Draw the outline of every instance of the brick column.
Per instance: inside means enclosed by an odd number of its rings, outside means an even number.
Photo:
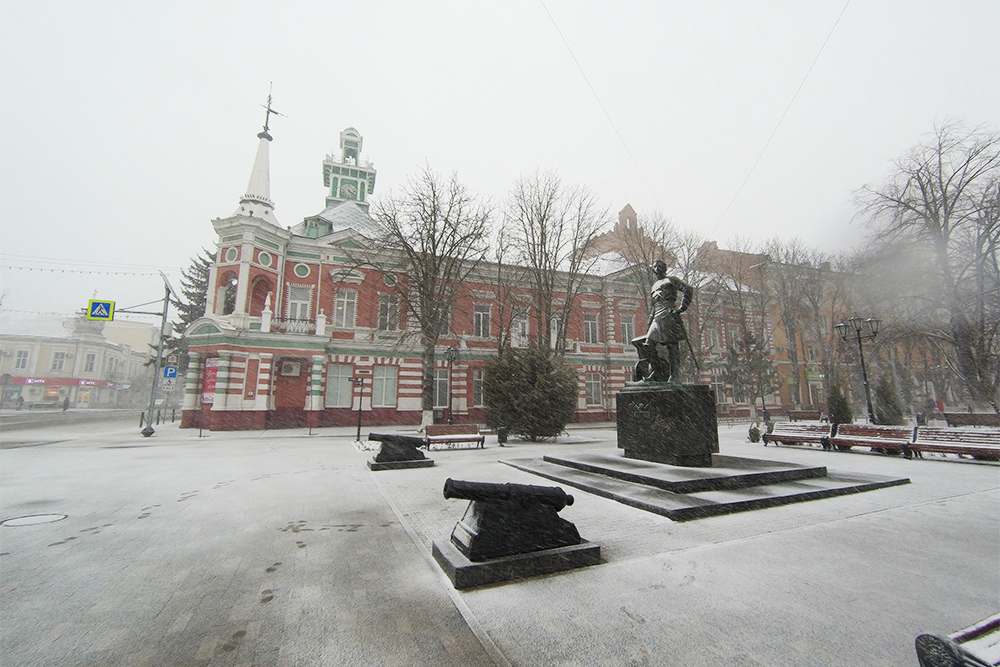
[[[201,379],[204,369],[204,360],[201,354],[188,352],[189,361],[187,372],[185,377],[184,392],[182,407],[182,416],[180,428],[195,428],[200,426],[200,414],[201,406],[200,387]]]

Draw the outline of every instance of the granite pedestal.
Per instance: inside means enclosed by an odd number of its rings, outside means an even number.
[[[434,460],[427,458],[422,459],[395,461],[386,461],[382,462],[375,460],[369,460],[367,463],[368,468],[373,471],[393,470],[402,469],[430,467],[435,465]]]
[[[624,449],[624,457],[678,466],[709,467],[713,466],[712,453],[719,453],[718,430],[713,392],[708,385],[640,382],[628,384],[617,396],[617,421],[618,447]]]

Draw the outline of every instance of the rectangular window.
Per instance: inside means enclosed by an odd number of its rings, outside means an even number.
[[[399,317],[399,300],[397,294],[381,294],[379,300],[378,329],[384,331],[394,331],[398,329]]]
[[[67,353],[63,351],[53,352],[51,368],[52,371],[60,371],[64,370]]]
[[[598,314],[584,314],[584,343],[595,343],[599,342],[598,329]]]
[[[720,381],[713,380],[712,384],[712,388],[715,395],[717,404],[725,404],[726,402],[724,386]]]
[[[473,388],[472,395],[473,407],[480,407],[484,406],[484,398],[483,389],[485,373],[484,370],[473,370]]]
[[[587,373],[585,377],[585,384],[586,402],[588,406],[597,406],[602,405],[602,401],[601,382],[602,378],[600,373]]]
[[[473,335],[477,337],[488,338],[491,334],[491,323],[490,321],[491,309],[490,305],[474,305]]]
[[[375,366],[373,373],[373,384],[372,403],[373,407],[396,407],[397,368],[394,366]]]
[[[290,286],[288,296],[288,319],[293,320],[309,320],[310,290],[309,286]]]
[[[621,315],[621,331],[620,342],[623,344],[628,344],[635,337],[634,328],[634,315]]]
[[[357,297],[357,291],[349,289],[338,289],[336,294],[335,305],[334,326],[341,328],[353,328],[355,325],[355,316]]]
[[[436,369],[434,381],[434,408],[442,409],[447,407],[448,403],[448,369]]]
[[[808,347],[807,350],[807,357],[808,361],[813,362],[815,361],[815,351],[813,347]]]
[[[18,370],[23,370],[27,369],[30,353],[28,350],[17,350],[16,353],[14,369]]]
[[[95,371],[96,363],[96,353],[90,352],[86,354],[85,360],[84,371],[85,372],[91,373]]]
[[[717,350],[719,347],[719,337],[717,328],[715,323],[706,323],[706,343],[709,350]]]
[[[351,365],[330,364],[327,368],[326,386],[325,407],[332,408],[352,408],[353,386],[353,369]]]
[[[743,336],[742,327],[739,325],[731,325],[729,332],[732,346],[735,351],[741,353],[743,352]]]
[[[528,346],[529,340],[528,334],[529,330],[529,326],[527,317],[523,315],[517,315],[512,322],[512,338],[511,342],[512,346],[522,348]]]

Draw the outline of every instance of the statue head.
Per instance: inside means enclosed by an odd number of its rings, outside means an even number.
[[[661,279],[665,276],[667,267],[664,261],[660,260],[656,260],[652,263],[651,268],[656,276]]]

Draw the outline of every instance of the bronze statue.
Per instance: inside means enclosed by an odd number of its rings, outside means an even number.
[[[651,267],[656,279],[651,289],[651,310],[646,335],[631,340],[638,352],[639,360],[635,368],[634,381],[680,382],[680,342],[687,340],[687,334],[680,314],[687,310],[693,300],[693,288],[681,279],[666,275],[667,265],[661,260],[656,260]],[[680,306],[676,305],[678,292],[683,294]],[[667,360],[660,353],[660,346],[666,349]]]

